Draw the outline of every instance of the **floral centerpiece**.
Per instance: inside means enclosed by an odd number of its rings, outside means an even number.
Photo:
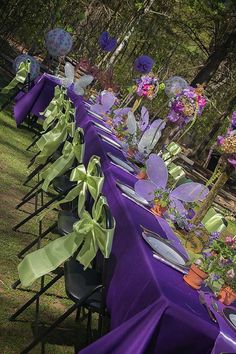
[[[208,189],[200,183],[191,182],[180,185],[177,187],[171,187],[168,183],[168,169],[163,159],[156,154],[151,154],[146,162],[146,172],[148,179],[141,179],[134,184],[135,192],[150,203],[151,209],[154,214],[171,220],[176,219],[177,215],[186,218],[189,212],[188,207],[189,204],[204,199],[208,193]]]
[[[195,121],[198,116],[201,116],[202,113],[207,101],[204,95],[204,90],[202,86],[199,86],[196,88],[189,86],[175,96],[170,102],[170,110],[167,117],[170,122],[178,124],[179,126],[183,126],[191,121]]]
[[[233,167],[236,168],[236,111],[234,111],[231,118],[230,125],[225,136],[218,136],[217,141],[218,146],[223,158]]]
[[[219,235],[216,234],[211,236],[206,247],[202,253],[191,266],[189,274],[183,278],[192,288],[200,288],[202,281],[205,280],[212,289],[219,294],[219,300],[228,306],[232,301],[236,300],[236,237],[228,236],[224,240],[219,238]]]

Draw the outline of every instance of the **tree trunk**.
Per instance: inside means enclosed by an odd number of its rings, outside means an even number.
[[[142,9],[138,11],[136,15],[133,17],[129,23],[128,27],[123,38],[114,52],[111,57],[107,64],[107,68],[108,67],[113,64],[117,59],[117,58],[122,51],[125,46],[128,42],[132,34],[144,15],[148,13],[155,0],[148,0],[150,1],[146,1]]]
[[[236,32],[231,32],[227,37],[221,44],[221,45],[217,47],[213,53],[209,56],[205,64],[198,73],[191,83],[191,86],[195,87],[198,84],[203,84],[203,83],[207,84],[212,78],[216,72],[218,68],[224,59],[226,59],[231,50],[235,47],[236,43]]]

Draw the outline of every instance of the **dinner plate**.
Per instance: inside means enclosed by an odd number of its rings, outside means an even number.
[[[135,172],[134,168],[126,162],[117,157],[112,154],[113,153],[108,152],[107,154],[109,158],[110,158],[112,162],[113,161],[115,165],[117,165],[130,172]]]
[[[91,122],[97,127],[107,133],[112,134],[112,131],[110,129],[103,125],[95,121]]]
[[[167,260],[169,262],[179,266],[184,267],[186,266],[186,260],[181,253],[170,244],[169,241],[157,236],[156,234],[153,234],[150,232],[143,231],[142,235],[145,240],[154,251],[163,258]]]
[[[102,134],[99,134],[99,135],[103,141],[104,141],[117,148],[121,149],[121,145],[113,139],[110,138]]]
[[[235,331],[236,329],[236,307],[235,309],[232,307],[226,307],[223,309],[223,313],[226,320],[231,326]]]
[[[123,193],[131,197],[131,199],[140,203],[145,206],[149,206],[149,204],[145,199],[138,195],[136,193],[132,188],[120,182],[116,182],[117,186],[120,188]]]

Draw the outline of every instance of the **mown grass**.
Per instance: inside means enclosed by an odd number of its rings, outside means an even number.
[[[13,232],[12,227],[28,214],[25,213],[33,211],[34,207],[33,203],[29,203],[24,207],[24,211],[15,210],[15,205],[19,202],[21,197],[28,191],[28,187],[25,187],[21,184],[27,175],[27,166],[32,155],[32,152],[27,152],[26,148],[32,140],[32,133],[25,129],[17,129],[12,114],[11,109],[0,112],[0,222],[0,354],[17,354],[33,339],[31,324],[34,320],[34,313],[35,309],[34,305],[27,309],[18,319],[25,321],[10,322],[8,319],[11,314],[28,300],[33,295],[32,290],[39,288],[39,282],[28,292],[20,290],[13,290],[10,285],[18,278],[17,267],[19,260],[17,257],[17,253],[34,238],[38,231],[37,219],[34,219],[22,227],[19,232]],[[40,307],[40,319],[46,323],[50,323],[63,313],[70,303],[69,300],[64,300],[55,296],[44,295],[42,299]],[[46,351],[48,354],[57,353],[61,353],[65,354],[74,353],[73,346],[57,345],[53,345],[47,344]],[[63,279],[50,289],[50,293],[61,296],[65,296]],[[74,328],[74,318],[73,316],[63,323],[63,327]],[[81,347],[85,344],[84,337],[85,339],[84,325],[77,334],[81,339]],[[34,353],[40,353],[39,347],[31,352]],[[63,337],[59,335],[60,341]]]

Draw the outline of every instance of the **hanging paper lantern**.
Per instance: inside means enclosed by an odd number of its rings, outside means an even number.
[[[170,97],[175,96],[180,93],[189,86],[185,79],[182,78],[178,76],[173,76],[171,77],[165,81],[165,93]]]
[[[31,79],[35,79],[40,73],[40,65],[38,61],[33,57],[27,54],[24,54],[17,56],[14,61],[13,66],[14,71],[17,72],[17,71],[19,67],[20,63],[24,62],[28,60],[30,60],[30,71]]]
[[[71,35],[67,32],[60,28],[56,28],[48,32],[45,38],[45,43],[47,50],[50,55],[54,57],[58,57],[67,55],[70,51],[72,47],[72,39]]]

